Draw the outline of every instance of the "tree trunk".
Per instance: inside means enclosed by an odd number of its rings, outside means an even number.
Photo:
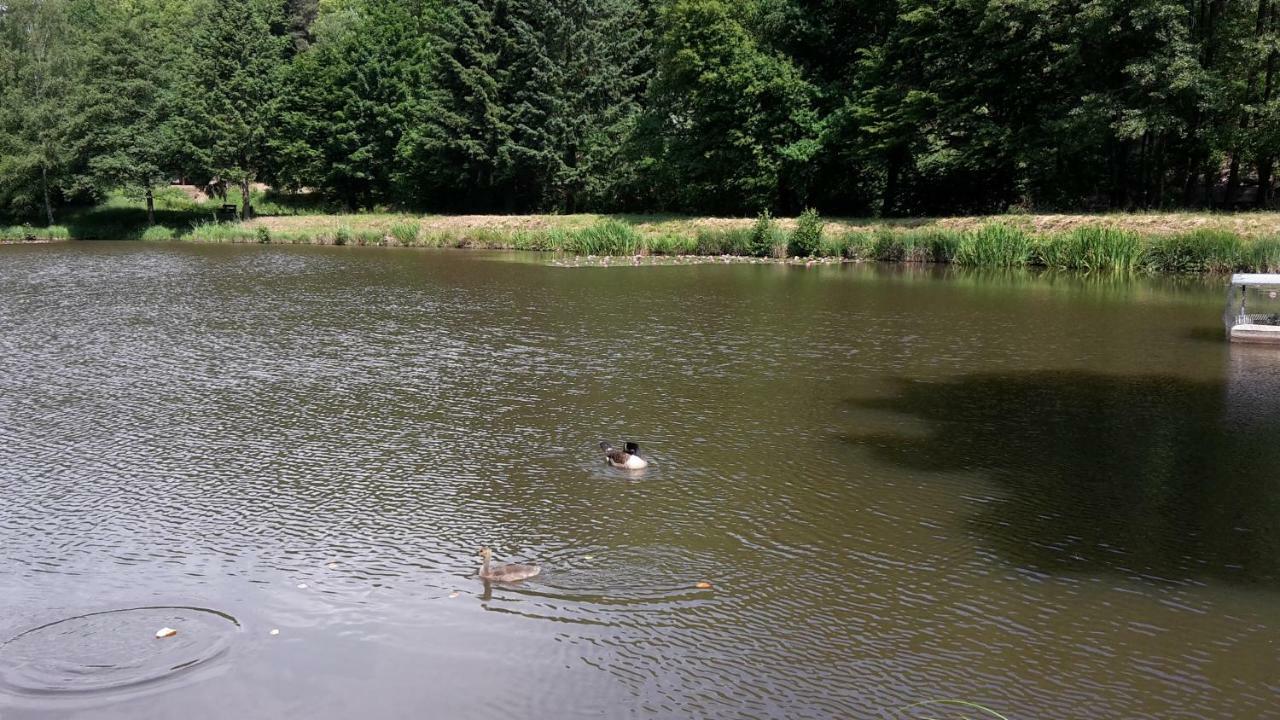
[[[251,176],[245,175],[240,182],[242,194],[241,215],[241,219],[245,221],[251,219],[250,188]]]
[[[50,190],[49,191],[47,167],[42,164],[41,168],[43,196],[48,226],[54,225],[54,216],[52,208]]]
[[[1268,156],[1258,160],[1258,191],[1256,199],[1256,204],[1258,209],[1263,209],[1268,205],[1271,194],[1271,187],[1273,159]]]
[[[148,226],[155,226],[154,203],[154,198],[152,185],[148,182],[145,192],[147,215],[147,222]]]
[[[1234,207],[1234,202],[1239,189],[1240,183],[1239,169],[1240,167],[1240,151],[1234,148],[1231,153],[1231,160],[1229,166],[1228,177],[1223,199],[1223,206],[1227,209]]]
[[[901,173],[906,161],[904,147],[896,145],[889,151],[887,159],[886,180],[882,201],[881,215],[885,217],[891,216],[895,210],[898,198]]]

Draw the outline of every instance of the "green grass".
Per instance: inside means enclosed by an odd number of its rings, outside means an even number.
[[[1025,230],[1011,225],[999,223],[983,226],[974,231],[966,232],[956,246],[953,260],[956,264],[980,267],[1021,267],[1031,264],[1034,256],[1034,248],[1032,238]]]
[[[754,218],[699,218],[671,215],[590,215],[497,217],[492,220],[382,212],[344,215],[323,214],[328,208],[316,198],[255,191],[252,201],[263,220],[250,223],[218,222],[214,211],[224,200],[195,201],[179,188],[165,187],[155,192],[155,226],[148,225],[142,197],[114,192],[93,208],[65,208],[56,226],[0,225],[0,241],[91,239],[189,240],[199,242],[364,245],[514,249],[588,255],[747,255],[759,257],[813,256],[861,261],[940,263],[996,268],[1033,266],[1094,273],[1222,273],[1237,270],[1280,272],[1280,234],[1272,230],[1280,220],[1275,214],[1208,215],[1202,214],[1163,215],[1045,216],[893,220],[824,219],[811,209],[796,219],[775,218],[764,212]],[[238,189],[230,188],[225,202],[238,205]]]
[[[420,228],[420,224],[417,220],[395,223],[391,228],[391,236],[399,243],[406,246],[411,246],[416,244]]]
[[[1248,256],[1244,242],[1238,235],[1224,230],[1206,229],[1157,237],[1148,244],[1143,261],[1144,265],[1149,271],[1167,273],[1217,273],[1248,269],[1252,269],[1246,261]]]
[[[166,241],[173,240],[176,235],[174,230],[168,227],[158,225],[146,229],[141,235],[140,239],[144,241]]]
[[[1262,272],[1271,273],[1280,272],[1280,236],[1271,236],[1256,240],[1246,247],[1246,259],[1245,264],[1247,268],[1255,272]]]
[[[71,235],[69,227],[57,225],[42,227],[34,227],[30,225],[14,225],[12,226],[0,226],[0,241],[9,242],[26,242],[70,239]]]
[[[583,229],[570,232],[560,241],[562,251],[582,255],[635,255],[641,248],[643,239],[632,225],[614,219],[605,219]]]
[[[697,250],[698,244],[697,238],[686,235],[668,234],[647,238],[645,248],[650,254],[671,256],[695,254]]]
[[[1103,227],[1085,227],[1062,233],[1053,234],[1041,239],[1037,246],[1038,264],[1051,268],[1092,271],[1131,272],[1142,262],[1145,249],[1140,237],[1134,232]]]

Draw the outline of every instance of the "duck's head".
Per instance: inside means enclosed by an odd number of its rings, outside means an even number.
[[[481,558],[487,562],[491,559],[492,555],[491,549],[487,547],[482,547],[478,553]]]
[[[639,444],[630,441],[625,443],[625,450],[628,454],[632,454],[634,455],[639,453]]]

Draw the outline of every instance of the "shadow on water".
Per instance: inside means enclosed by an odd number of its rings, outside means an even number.
[[[1046,571],[1109,572],[1180,582],[1206,578],[1271,586],[1280,586],[1280,371],[1280,355],[1234,354],[1227,384],[1160,376],[1118,376],[1085,372],[1040,372],[1024,374],[975,374],[944,382],[901,381],[893,397],[848,401],[851,407],[901,413],[925,422],[925,435],[907,436],[881,432],[845,436],[845,440],[910,469],[944,472],[978,472],[993,478],[1004,491],[970,522],[1012,561]]]

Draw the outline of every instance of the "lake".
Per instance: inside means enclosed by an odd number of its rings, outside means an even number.
[[[13,718],[491,717],[722,718],[1057,718],[1280,717],[1280,353],[1222,341],[1223,279],[1124,278],[889,265],[552,268],[543,256],[379,248],[69,243],[0,248],[0,717]],[[540,562],[542,575],[519,584],[486,586],[475,574],[482,545],[504,562]],[[606,467],[596,444],[636,439],[652,465],[640,474]]]

